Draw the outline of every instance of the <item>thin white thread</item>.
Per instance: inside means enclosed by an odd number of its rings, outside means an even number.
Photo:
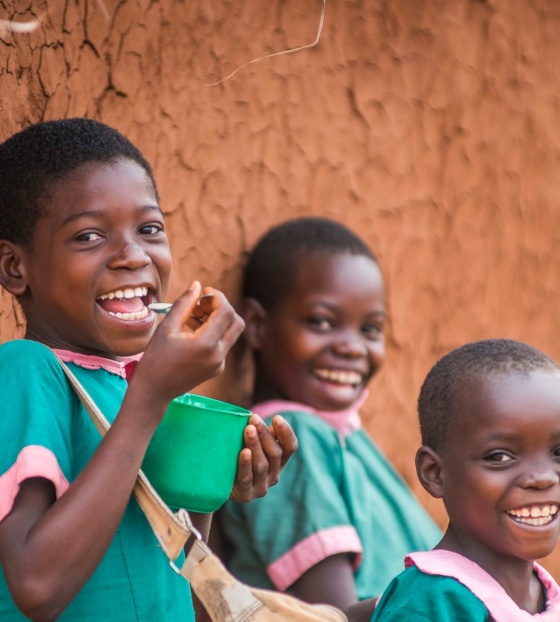
[[[252,60],[242,65],[225,77],[216,82],[206,84],[206,86],[212,86],[217,85],[229,79],[238,72],[249,65],[265,59],[295,52],[314,47],[319,41],[321,34],[325,17],[326,5],[326,0],[323,0],[322,10],[317,34],[316,38],[312,43],[282,51],[269,54]]]
[[[98,5],[105,17],[107,21],[110,21],[110,15],[105,5],[102,0],[96,0]]]
[[[40,24],[40,20],[36,19],[25,22],[17,22],[6,20],[0,19],[0,33],[7,33],[11,32],[16,33],[29,33],[35,31]]]

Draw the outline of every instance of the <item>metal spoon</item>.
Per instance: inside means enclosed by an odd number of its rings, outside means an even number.
[[[167,314],[170,310],[172,306],[172,303],[152,303],[148,305],[148,308],[158,314]],[[205,299],[209,299],[213,297],[214,293],[209,293],[203,295],[198,299],[197,304],[199,304],[201,300]]]

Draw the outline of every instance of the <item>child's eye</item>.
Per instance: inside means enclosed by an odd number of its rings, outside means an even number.
[[[372,324],[367,324],[363,326],[362,331],[365,336],[369,339],[377,339],[382,336],[384,331],[384,327],[380,324],[376,323],[370,323]]]
[[[333,326],[332,322],[328,319],[324,317],[320,316],[312,316],[306,320],[308,325],[315,330],[320,331],[328,331]]]
[[[504,451],[498,450],[497,451],[493,451],[486,455],[483,459],[487,462],[493,463],[504,464],[510,462],[514,459],[510,454]]]
[[[76,241],[81,242],[92,242],[101,239],[101,235],[99,233],[92,231],[87,231],[89,232],[84,232],[75,237]]]
[[[555,458],[560,458],[560,446],[553,451],[553,454]]]
[[[163,231],[165,227],[161,224],[157,224],[153,223],[152,224],[148,224],[143,226],[139,230],[141,234],[146,235],[154,235],[159,233]]]

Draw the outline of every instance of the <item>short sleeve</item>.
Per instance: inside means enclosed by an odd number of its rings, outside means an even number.
[[[385,591],[371,618],[371,622],[429,622],[491,622],[491,618],[487,608],[471,591],[453,578],[426,574],[414,567],[410,567],[393,580]]]
[[[2,406],[2,415],[0,419],[0,520],[10,511],[21,481],[30,477],[44,477],[53,482],[58,496],[64,492],[71,477],[71,456],[73,396],[61,368],[49,349],[38,343],[25,340],[18,340],[0,346],[0,402]]]
[[[336,431],[318,418],[305,413],[282,413],[294,430],[299,442],[299,449],[290,459],[281,474],[279,483],[268,491],[267,495],[248,504],[227,503],[222,521],[227,538],[234,543],[234,551],[231,568],[248,582],[267,587],[254,576],[258,566],[265,569],[272,584],[276,589],[285,590],[307,570],[326,557],[343,552],[361,553],[361,543],[351,520],[345,495],[345,483],[341,445]]]

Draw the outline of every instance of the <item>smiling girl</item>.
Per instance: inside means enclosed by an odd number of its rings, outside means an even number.
[[[139,506],[131,494],[146,448],[170,400],[222,371],[227,353],[244,326],[225,297],[218,290],[201,311],[196,311],[202,285],[193,281],[158,328],[156,315],[146,305],[165,298],[170,274],[171,257],[153,172],[141,153],[121,134],[101,123],[83,118],[34,124],[0,145],[0,284],[18,299],[26,319],[26,338],[0,345],[0,619],[15,622],[26,619],[104,622],[194,620],[189,586],[170,566]],[[232,498],[243,502],[265,493],[297,445],[290,427],[278,417],[269,430],[255,415],[245,431]],[[113,426],[102,440],[51,350],[65,360]],[[204,533],[208,530],[210,517],[201,515],[193,519]],[[131,380],[127,372],[144,351]]]
[[[358,600],[378,595],[398,570],[403,554],[432,547],[442,534],[362,427],[358,409],[366,398],[366,388],[385,361],[385,309],[383,275],[374,254],[361,239],[341,224],[324,218],[300,218],[276,226],[261,238],[249,258],[244,277],[244,308],[242,314],[246,322],[245,338],[252,352],[255,365],[253,411],[270,418],[279,412],[289,421],[297,434],[300,448],[283,473],[282,481],[268,496],[247,507],[228,502],[221,516],[224,534],[232,547],[230,569],[250,584],[289,592],[306,601],[329,603],[344,609]]]

